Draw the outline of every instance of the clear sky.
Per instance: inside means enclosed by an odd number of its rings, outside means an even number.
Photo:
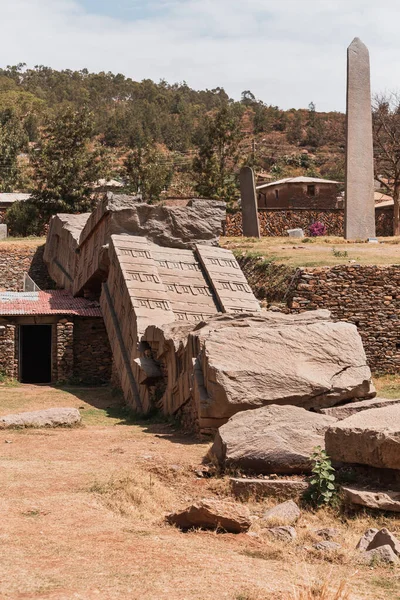
[[[40,64],[59,69],[67,68],[119,72],[138,80],[149,78],[158,81],[163,78],[171,83],[185,81],[195,89],[223,87],[231,97],[238,99],[243,90],[250,90],[264,102],[286,108],[306,107],[313,100],[318,110],[344,110],[345,99],[346,49],[354,37],[360,37],[370,49],[373,91],[398,90],[400,86],[400,0],[1,0],[0,66],[25,62],[30,66]]]

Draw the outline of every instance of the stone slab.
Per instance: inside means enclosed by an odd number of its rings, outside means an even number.
[[[2,239],[6,239],[8,234],[7,233],[7,225],[5,224],[0,224],[0,240]]]
[[[224,312],[260,312],[260,306],[253,293],[232,252],[226,249],[197,245],[196,252],[205,271],[218,301],[220,310]]]
[[[375,397],[376,398],[355,402],[351,402],[347,404],[339,406],[319,409],[316,411],[323,414],[335,417],[340,420],[343,420],[362,411],[374,408],[380,408],[397,404],[400,404],[400,399],[388,399]]]
[[[52,408],[43,410],[6,415],[0,418],[0,429],[14,428],[15,429],[24,428],[69,427],[78,425],[81,421],[81,417],[78,409],[74,408]]]
[[[296,498],[304,493],[308,489],[309,485],[307,481],[291,479],[276,479],[240,478],[231,477],[230,481],[232,493],[236,497],[245,499],[251,497],[278,497],[284,499]]]
[[[325,434],[325,444],[327,453],[333,460],[346,463],[363,464],[373,467],[388,469],[400,469],[400,403],[386,407],[369,409],[353,415],[329,427]]]
[[[246,166],[241,169],[240,174],[240,182],[241,202],[243,235],[246,237],[252,237],[261,238],[258,214],[258,210],[256,194],[256,189],[254,173],[252,168]]]
[[[358,505],[372,509],[400,513],[400,491],[384,490],[380,488],[364,488],[353,486],[342,486],[342,490],[344,495],[344,501],[348,504]]]

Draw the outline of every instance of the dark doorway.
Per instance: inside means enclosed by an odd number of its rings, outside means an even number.
[[[22,383],[51,383],[51,351],[52,329],[52,325],[25,325],[20,327],[20,378]]]

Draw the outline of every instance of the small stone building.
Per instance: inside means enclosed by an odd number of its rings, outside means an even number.
[[[306,177],[299,177],[288,178],[264,184],[256,187],[258,204],[259,208],[290,209],[299,208],[310,209],[325,208],[323,209],[343,208],[343,203],[339,195],[341,183],[340,182],[316,178]]]
[[[109,381],[111,377],[112,363],[112,355],[99,304],[84,298],[74,298],[67,290],[19,292],[0,292],[0,374],[16,379],[24,383],[50,383],[63,382],[73,379],[80,382],[96,384]]]

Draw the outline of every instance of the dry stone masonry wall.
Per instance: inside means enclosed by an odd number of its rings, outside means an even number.
[[[112,355],[111,350],[103,319],[97,318],[82,318],[76,317],[74,324],[74,336],[73,351],[74,359],[73,370],[74,378],[85,381],[86,383],[97,384],[111,381]]]
[[[18,363],[16,357],[16,329],[15,325],[0,321],[0,375],[13,379],[17,377],[18,371]]]
[[[322,222],[326,227],[328,236],[344,236],[344,213],[343,209],[321,209],[317,210],[301,209],[280,210],[266,209],[262,209],[258,211],[260,231],[262,236],[287,236],[287,229],[298,228],[303,229],[306,235],[311,224],[315,222]],[[382,208],[376,209],[376,236],[393,236],[393,207]],[[242,235],[242,213],[240,211],[227,214],[224,232],[226,236],[234,237]]]
[[[27,272],[30,276],[41,289],[54,289],[54,284],[49,275],[46,266],[43,261],[44,245],[38,247],[22,243],[12,244],[5,242],[0,244],[0,291],[23,291],[24,273]]]
[[[333,267],[305,268],[299,270],[299,278],[291,305],[295,312],[320,308],[330,309],[335,319],[355,323],[362,338],[369,365],[374,373],[394,373],[400,370],[400,265],[386,266],[343,265]]]

